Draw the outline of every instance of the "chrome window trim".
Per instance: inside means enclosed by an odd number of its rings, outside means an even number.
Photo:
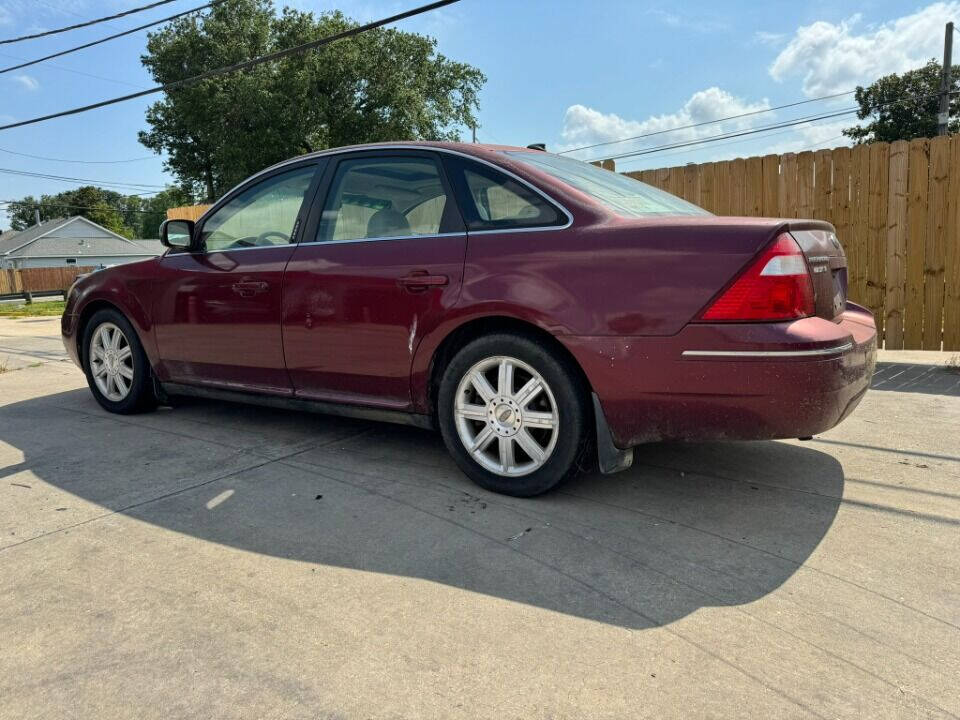
[[[790,351],[764,351],[756,350],[738,351],[702,350],[686,350],[682,352],[682,357],[716,357],[739,358],[776,358],[799,357],[811,357],[838,354],[853,348],[853,342],[848,342],[842,345],[818,349]]]
[[[347,244],[384,241],[392,241],[409,240],[423,238],[448,237],[462,237],[468,234],[463,231],[447,233],[428,233],[416,235],[392,236],[365,238],[302,242],[297,245],[298,247],[311,246]]]
[[[538,227],[468,231],[468,234],[480,234],[543,231],[557,231],[566,229],[573,225],[574,218],[568,208],[541,189],[504,167],[478,156],[448,148],[437,147],[426,145],[421,146],[405,145],[370,145],[347,148],[333,148],[286,160],[260,171],[249,177],[223,194],[222,198],[234,192],[262,175],[299,162],[307,162],[312,159],[341,154],[346,155],[362,152],[374,152],[379,150],[432,152],[445,153],[465,158],[490,167],[508,176],[534,192],[561,210],[567,218],[567,224]],[[204,215],[195,222],[200,223]]]
[[[280,248],[297,248],[297,243],[290,242],[282,244],[233,248],[229,248],[209,250],[194,250],[186,252],[180,252],[166,253],[160,257],[170,257],[187,254],[192,255],[209,255],[215,253],[221,253],[256,250],[262,250]]]

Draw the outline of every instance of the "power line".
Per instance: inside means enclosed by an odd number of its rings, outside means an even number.
[[[756,115],[806,104],[835,98],[855,93],[855,90],[851,90],[796,102],[735,115],[667,129],[624,138],[587,145],[562,151],[556,154],[567,154],[583,150],[645,138],[681,130],[690,129]]]
[[[137,84],[98,75],[53,63],[43,63],[43,68],[50,68],[105,81],[137,88],[144,88],[145,86]],[[4,57],[16,60],[24,60],[24,58],[6,53],[0,53],[0,57]]]
[[[675,152],[665,152],[660,158],[684,155],[699,151],[699,148],[690,148],[688,149],[681,149]],[[717,146],[723,147],[731,145],[741,144],[752,141],[752,138],[745,138],[741,139],[734,139],[729,142],[718,142]],[[792,128],[778,132],[772,132],[768,135],[764,136],[765,139],[787,134],[793,132]]]
[[[142,161],[156,158],[154,155],[120,160],[103,160],[99,161],[91,160],[79,160],[55,158],[35,155],[14,151],[0,147],[0,152],[32,159],[55,162],[85,164],[117,164]]]
[[[8,39],[0,40],[0,45],[14,43],[26,40],[38,38],[61,33],[115,19],[148,10],[174,1],[176,0],[158,0],[151,4],[131,9],[109,16],[99,18],[57,29]]]
[[[194,8],[142,25],[77,46],[39,58],[23,62],[20,64],[0,69],[1,74],[16,70],[69,54],[113,40],[145,29],[166,22],[212,7],[223,0],[214,0],[213,2]]]
[[[56,118],[85,112],[102,107],[161,92],[165,92],[190,85],[209,78],[233,72],[244,70],[269,62],[324,46],[337,40],[356,35],[398,21],[452,4],[460,0],[437,0],[437,1],[376,21],[340,32],[333,35],[229,66],[215,69],[187,78],[134,93],[76,108],[29,119],[0,126],[0,130],[4,130],[33,124]]]
[[[659,156],[660,158],[684,155],[699,151],[701,148],[682,149],[675,152],[665,152],[665,154]],[[846,137],[841,134],[809,145],[806,149],[811,149],[819,146]],[[718,142],[717,146],[723,147],[750,142],[753,138],[743,138],[739,139],[734,139],[729,142]],[[766,139],[787,134],[794,131],[790,128],[779,132],[773,132],[763,137]]]
[[[827,114],[810,116],[742,131],[731,131],[701,138],[645,148],[641,150],[606,156],[596,159],[625,159],[694,145],[707,144],[712,142],[780,129],[856,113],[857,109],[853,109]]]
[[[5,168],[0,168],[0,173],[26,177],[32,177],[76,183],[123,187],[136,189],[153,188],[164,189],[166,185],[159,185],[140,183],[131,183],[120,181],[106,181],[58,175]]]
[[[635,151],[605,156],[594,160],[609,159],[626,159],[678,148],[704,144],[725,139],[745,136],[768,131],[844,116],[860,112],[860,107],[826,114],[808,116],[757,128],[741,131],[732,131],[702,138],[650,147]],[[868,109],[869,112],[910,99],[915,101],[938,97],[941,93],[934,93],[929,95],[904,97],[872,106]],[[951,91],[952,95],[959,91]]]
[[[34,208],[47,208],[51,209],[64,208],[87,210],[101,210],[105,207],[120,213],[155,214],[162,213],[167,209],[147,210],[120,207],[106,203],[102,206],[82,206],[52,201],[46,203],[38,202],[26,202],[19,200],[0,200],[0,205],[17,205]],[[9,211],[9,206],[5,210]]]

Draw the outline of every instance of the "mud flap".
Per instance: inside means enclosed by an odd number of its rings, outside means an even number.
[[[614,442],[601,405],[596,393],[591,393],[592,397],[596,428],[596,442],[599,468],[602,474],[611,474],[630,468],[633,461],[633,448],[622,450],[616,447]]]

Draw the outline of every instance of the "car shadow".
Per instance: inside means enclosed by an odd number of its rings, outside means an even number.
[[[877,362],[871,386],[873,390],[933,394],[960,397],[960,369],[947,367],[940,365],[901,363],[903,362]]]
[[[634,468],[616,475],[583,474],[541,498],[523,500],[487,493],[468,481],[451,462],[437,434],[405,427],[196,400],[143,416],[110,416],[98,407],[85,389],[10,404],[0,409],[0,444],[15,461],[0,462],[0,492],[30,493],[35,488],[13,476],[23,470],[70,495],[57,494],[56,508],[30,504],[21,517],[0,509],[0,546],[84,524],[101,514],[118,513],[199,540],[303,563],[305,573],[318,564],[419,579],[609,624],[638,629],[667,624],[705,607],[748,604],[777,589],[802,568],[834,522],[844,491],[844,472],[835,458],[811,448],[780,442],[656,445],[638,448]],[[171,537],[160,534],[152,546],[157,553]],[[470,612],[466,599],[449,612]]]

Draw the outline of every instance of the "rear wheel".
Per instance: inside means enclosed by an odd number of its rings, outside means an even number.
[[[517,496],[533,496],[553,488],[574,472],[584,449],[589,415],[582,383],[563,358],[527,337],[510,334],[499,334],[476,339],[459,351],[443,373],[438,399],[439,425],[448,449],[461,469],[478,484],[492,491]]]
[[[129,321],[118,310],[104,309],[95,313],[85,327],[83,335],[83,364],[89,387],[98,403],[110,412],[128,414],[151,409],[156,406],[149,363],[137,336]]]

